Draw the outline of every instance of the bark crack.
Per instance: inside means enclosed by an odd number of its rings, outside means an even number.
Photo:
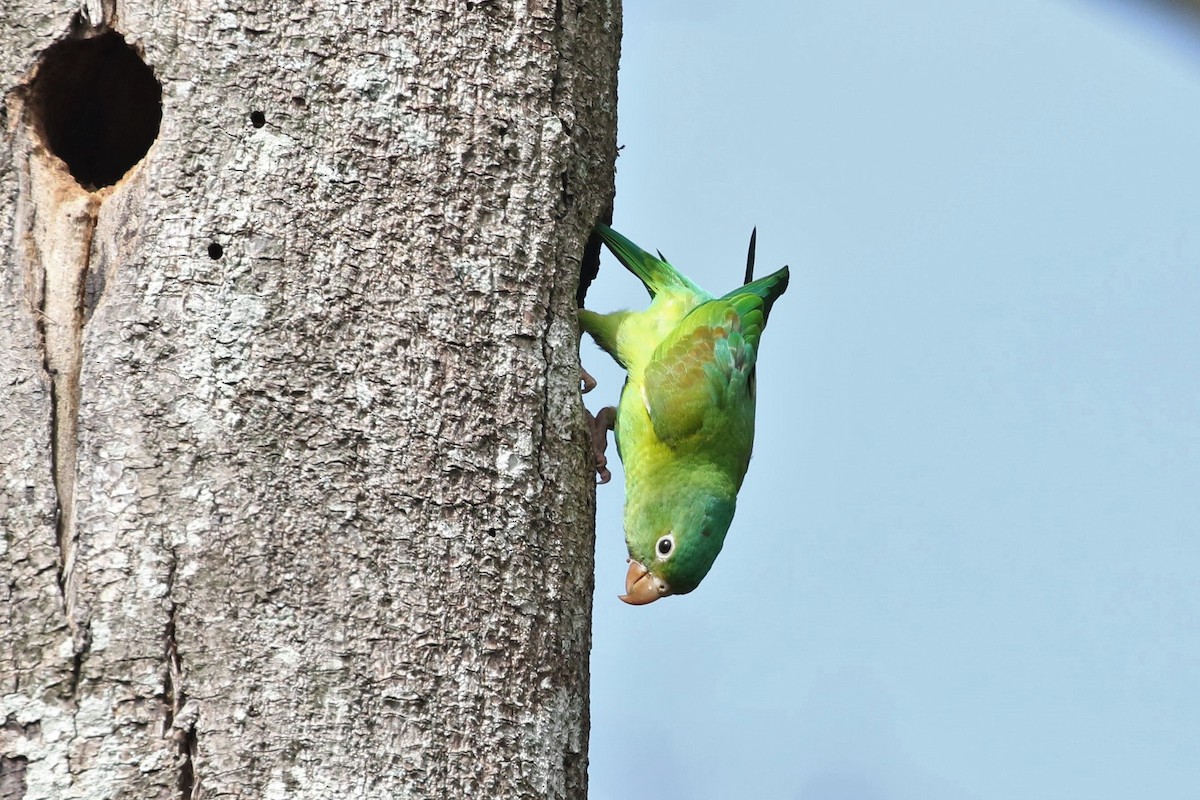
[[[164,737],[172,738],[177,748],[176,767],[178,771],[177,789],[180,800],[192,800],[199,797],[199,783],[195,769],[198,744],[196,726],[198,710],[195,704],[189,701],[183,688],[183,667],[178,647],[176,623],[177,603],[172,599],[177,572],[178,556],[173,547],[167,577],[167,599],[169,606],[168,618],[164,633],[166,661],[163,692],[164,708]]]
[[[558,269],[551,283],[551,290],[546,299],[546,312],[544,322],[542,340],[542,352],[544,371],[539,425],[540,429],[540,440],[535,443],[536,470],[543,489],[548,484],[545,463],[545,442],[549,439],[550,427],[552,381],[555,368],[551,339],[553,335],[555,319],[555,306],[554,299],[556,292]]]
[[[51,480],[55,495],[55,534],[58,553],[57,581],[73,646],[69,695],[77,700],[83,663],[90,645],[90,630],[85,620],[80,619],[76,606],[75,565],[76,558],[75,493],[84,310],[84,294],[100,203],[98,196],[64,187],[63,179],[43,165],[34,165],[34,197],[35,219],[32,231],[40,267],[41,283],[36,332],[43,352],[43,364],[49,379]]]
[[[550,85],[549,100],[551,108],[557,108],[559,104],[559,92],[562,85],[562,68],[563,56],[560,48],[554,58],[554,67]],[[556,0],[553,15],[555,33],[560,36],[564,33],[563,20],[563,0]],[[569,41],[569,37],[563,37],[563,41]]]

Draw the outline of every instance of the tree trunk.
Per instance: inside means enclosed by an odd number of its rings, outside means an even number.
[[[619,7],[614,3],[484,1],[134,4],[86,0],[77,15],[44,0],[5,0],[0,5],[0,77],[7,92],[0,175],[0,310],[0,798],[304,798],[581,797],[585,795],[594,493],[579,396],[575,296],[587,230],[612,198]]]

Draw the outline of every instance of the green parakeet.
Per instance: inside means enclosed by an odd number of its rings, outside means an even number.
[[[770,309],[788,285],[788,267],[752,282],[753,238],[745,285],[715,299],[660,257],[652,256],[609,227],[599,223],[595,231],[620,262],[643,282],[653,300],[646,310],[600,314],[582,308],[579,313],[581,327],[628,372],[613,425],[626,480],[625,533],[630,559],[623,601],[639,606],[664,596],[692,592],[705,577],[721,549],[735,511],[737,494],[747,469],[754,437],[756,355]],[[611,421],[611,408],[598,415],[602,426]]]

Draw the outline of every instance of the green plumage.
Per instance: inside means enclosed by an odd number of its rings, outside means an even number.
[[[607,226],[597,225],[596,232],[620,262],[644,282],[653,300],[645,311],[618,311],[607,315],[580,310],[581,327],[629,373],[616,414],[615,435],[626,478],[625,534],[630,556],[658,581],[660,595],[689,593],[702,581],[719,552],[735,510],[736,498],[750,459],[754,434],[755,394],[754,370],[759,344],[771,307],[788,285],[788,267],[715,298],[702,290],[663,259],[654,257]]]

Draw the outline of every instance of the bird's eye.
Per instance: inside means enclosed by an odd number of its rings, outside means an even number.
[[[659,560],[664,560],[672,555],[674,548],[674,539],[673,534],[667,534],[660,538],[655,545]]]

